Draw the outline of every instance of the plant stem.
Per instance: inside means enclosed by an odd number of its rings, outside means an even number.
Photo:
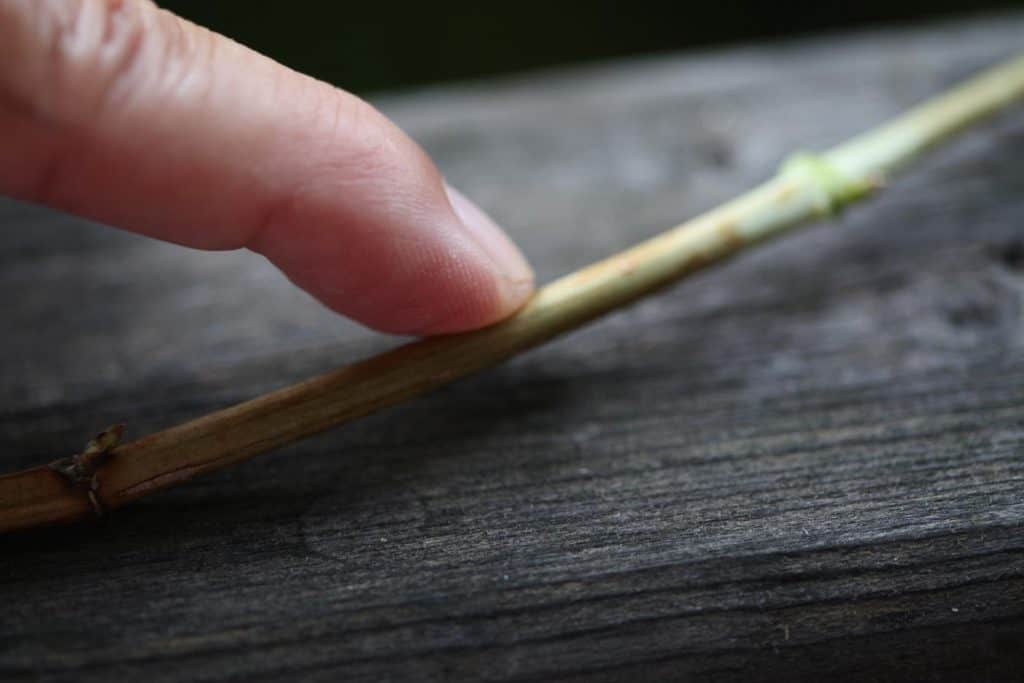
[[[112,449],[104,447],[102,458],[75,460],[76,478],[70,479],[60,468],[40,467],[0,477],[0,532],[87,518],[210,471],[216,470],[375,411],[493,365],[672,284],[683,277],[814,218],[830,215],[842,206],[875,191],[890,173],[907,164],[925,149],[948,138],[961,129],[1024,96],[1024,60],[1022,56],[994,68],[881,127],[857,137],[820,156],[796,155],[775,178],[722,206],[625,251],[548,284],[515,316],[494,326],[474,332],[422,340]],[[95,440],[109,445],[111,431]]]

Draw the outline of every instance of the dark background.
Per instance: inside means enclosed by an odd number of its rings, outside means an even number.
[[[847,2],[785,2],[748,0],[744,2],[627,2],[564,0],[505,2],[453,0],[438,2],[338,1],[164,0],[161,5],[240,41],[292,67],[352,90],[362,92],[519,71],[526,69],[628,55],[883,24],[902,23],[943,16],[961,15],[1024,5],[1021,0],[854,0]]]

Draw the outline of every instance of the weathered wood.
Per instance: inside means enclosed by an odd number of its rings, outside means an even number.
[[[556,678],[610,680],[713,676],[717,680],[835,678],[1009,680],[1024,652],[1024,170],[1024,112],[1016,110],[931,158],[874,205],[853,209],[832,227],[783,241],[479,378],[127,509],[104,525],[0,540],[0,678],[53,680],[287,678],[335,680]],[[794,148],[824,148],[1021,47],[1024,16],[928,28],[653,60],[384,98],[379,103],[430,149],[449,176],[511,229],[545,278],[573,269],[719,202],[764,177]],[[0,208],[0,275],[6,320],[0,388],[0,466],[14,470],[69,453],[105,424],[126,420],[136,436],[310,375],[392,344],[329,315],[251,255],[190,253],[19,204]]]

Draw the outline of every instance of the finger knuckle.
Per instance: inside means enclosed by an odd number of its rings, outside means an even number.
[[[116,107],[132,94],[147,75],[153,44],[160,39],[155,31],[158,9],[148,0],[78,0],[74,2],[43,2],[37,11],[42,15],[35,23],[39,48],[39,69],[48,87],[39,89],[38,109],[40,114],[64,122],[102,115],[104,111]]]

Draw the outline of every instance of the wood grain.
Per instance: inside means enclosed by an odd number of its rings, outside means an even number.
[[[301,680],[774,680],[1015,680],[1024,652],[1024,170],[1024,113],[1017,109],[932,157],[874,205],[849,211],[834,226],[773,245],[476,379],[142,503],[99,525],[0,540],[0,679]],[[578,267],[736,194],[768,174],[791,149],[826,147],[1019,48],[1024,16],[1010,15],[954,24],[625,63],[380,98],[378,102],[438,158],[447,175],[509,227],[545,279]],[[393,344],[330,316],[250,253],[202,255],[9,202],[0,209],[0,283],[6,320],[0,393],[0,463],[6,471],[69,454],[105,424],[126,420],[134,437],[305,377]]]

